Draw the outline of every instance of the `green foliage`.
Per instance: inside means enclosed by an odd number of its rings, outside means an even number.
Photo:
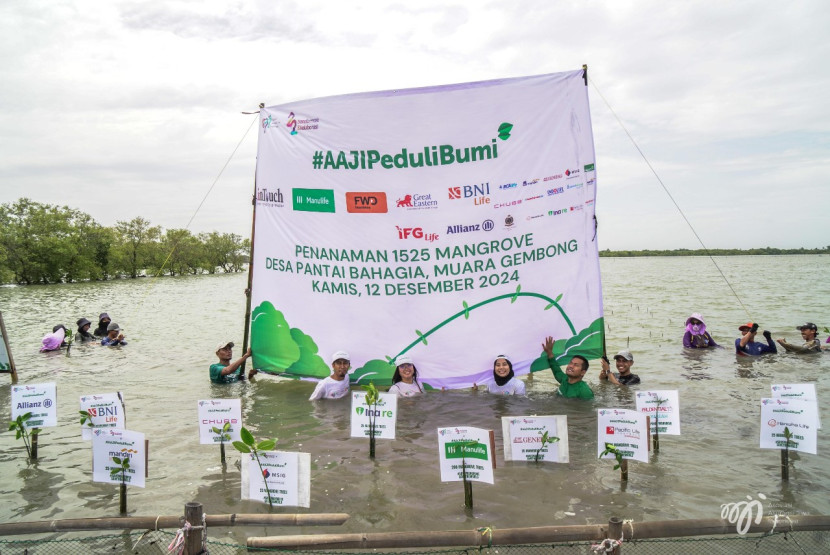
[[[80,417],[80,423],[82,426],[85,425],[91,428],[95,426],[92,421],[92,418],[87,410],[79,410]]]
[[[194,237],[188,230],[176,229],[163,233],[161,228],[140,217],[127,221],[120,221],[112,228],[102,227],[90,215],[68,207],[43,204],[22,197],[17,202],[0,205],[0,283],[39,284],[106,279],[117,276],[138,277],[146,273],[176,275],[182,274],[215,273],[218,267],[227,272],[240,272],[248,260],[250,241],[237,235],[212,233]]]
[[[224,444],[224,441],[228,440],[232,437],[227,432],[229,431],[231,426],[230,422],[226,422],[221,429],[215,426],[211,428],[211,431],[219,436],[220,444]]]
[[[252,311],[252,320],[251,348],[255,355],[255,368],[269,372],[281,373],[287,371],[301,356],[300,348],[292,336],[291,330],[283,314],[274,307],[269,301],[265,301]],[[324,369],[318,369],[313,377],[327,378],[329,374],[328,366]]]
[[[369,377],[376,385],[385,386],[391,385],[391,381],[395,371],[394,359],[387,357],[387,360],[374,359],[368,361],[362,366],[354,370],[349,379],[354,383],[358,383],[362,380]]]
[[[588,327],[580,331],[575,335],[565,340],[560,339],[555,341],[554,348],[554,356],[559,360],[563,353],[567,352],[568,356],[581,355],[589,359],[599,358],[603,354],[602,345],[602,335],[604,331],[604,318],[598,318]],[[542,352],[539,357],[531,363],[530,371],[535,372],[543,370],[550,370],[548,363],[546,354]],[[558,361],[562,363],[567,361]]]
[[[129,457],[112,457],[112,461],[118,466],[112,469],[111,470],[111,477],[114,478],[117,474],[121,473],[121,483],[124,484],[125,483],[126,473],[130,466],[130,461]]]
[[[552,444],[560,441],[560,438],[555,436],[549,436],[549,432],[546,430],[542,435],[539,449],[537,449],[535,456],[535,462],[538,462],[542,451],[546,445]]]
[[[18,415],[15,420],[11,421],[9,425],[8,431],[15,431],[16,438],[14,439],[18,440],[22,438],[27,452],[27,456],[31,459],[32,455],[31,438],[39,433],[39,428],[34,428],[30,429],[26,426],[26,422],[31,419],[32,415],[31,411],[22,415]]]
[[[243,426],[240,431],[240,437],[243,441],[234,441],[233,444],[237,451],[247,454],[253,454],[259,467],[261,473],[264,474],[259,455],[260,452],[273,450],[276,444],[276,438],[272,440],[264,440],[260,442],[256,442],[254,436]],[[269,487],[266,478],[264,481],[270,507],[273,506]]]
[[[606,455],[610,454],[614,455],[617,464],[612,468],[615,470],[619,469],[622,465],[623,457],[622,453],[611,443],[605,443],[605,449],[599,456],[600,459]]]
[[[329,368],[325,361],[318,355],[319,349],[312,337],[306,334],[298,328],[291,328],[290,333],[291,337],[299,348],[300,354],[299,359],[288,368],[289,372],[295,372],[299,373],[301,368],[304,372],[312,372],[316,374],[328,375]]]

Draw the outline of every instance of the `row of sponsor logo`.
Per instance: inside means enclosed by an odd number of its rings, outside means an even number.
[[[509,208],[548,197],[565,193],[567,189],[583,188],[583,183],[547,188],[524,198],[496,201],[491,198],[491,189],[488,183],[447,188],[447,201],[462,201],[471,202],[475,206],[490,206],[495,209]],[[293,188],[291,195],[293,210],[335,213],[334,191],[330,189],[313,189]],[[346,192],[346,208],[349,213],[387,213],[389,209],[389,201],[385,192]],[[402,195],[393,201],[395,208],[410,210],[426,210],[439,208],[439,201],[433,193],[414,193]],[[275,192],[265,188],[257,190],[256,198],[262,204],[278,207],[285,206],[285,196],[279,188]]]

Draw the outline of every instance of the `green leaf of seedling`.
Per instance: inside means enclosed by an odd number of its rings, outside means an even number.
[[[111,477],[112,477],[121,472],[122,472],[122,469],[120,468],[115,468],[111,470]]]
[[[563,295],[561,292],[556,298],[555,301],[557,303],[562,299]]]
[[[464,309],[464,315],[465,319],[469,319],[469,306],[467,302],[465,301],[462,302]]]
[[[10,422],[9,425],[8,431],[10,431],[14,430],[17,426],[16,422]]]
[[[128,459],[125,459],[122,463],[122,468],[126,470],[127,469],[131,468],[130,463]]]
[[[240,437],[244,443],[249,446],[255,446],[255,440],[252,434],[244,427],[242,427],[240,433]]]
[[[226,422],[222,429],[222,432],[226,432],[230,430],[231,425],[230,422]]]
[[[619,469],[621,465],[620,464],[616,464],[613,468],[613,470],[615,470]]]
[[[120,465],[121,463],[122,465],[122,459],[118,457],[112,457],[113,462]]]
[[[273,450],[276,444],[276,439],[272,440],[263,440],[257,444],[257,451],[268,451]]]
[[[18,417],[19,418],[21,418],[23,422],[27,421],[28,420],[32,417],[32,413],[30,412],[28,412],[23,415]]]
[[[424,345],[426,345],[428,344],[426,339],[423,333],[416,329],[416,333],[420,338]]]
[[[517,288],[514,295],[511,298],[511,304],[514,303],[518,296],[521,290],[521,284],[517,285]]]
[[[34,436],[39,434],[41,430],[38,428],[32,428],[30,434],[32,436]]]
[[[17,429],[16,434],[16,440],[19,440],[22,436],[22,431],[19,429]]]
[[[211,430],[212,432],[216,434],[220,434],[221,432],[221,430],[216,427],[212,427]]]
[[[234,441],[232,444],[236,450],[242,453],[251,453],[251,450],[248,445],[240,441]]]

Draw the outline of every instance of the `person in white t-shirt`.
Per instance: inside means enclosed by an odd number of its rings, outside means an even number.
[[[495,358],[493,374],[494,383],[489,384],[488,391],[493,394],[506,395],[526,395],[526,388],[524,382],[515,377],[511,362],[507,355],[500,354]]]
[[[418,374],[412,359],[407,356],[402,356],[397,358],[396,362],[397,364],[395,372],[392,379],[393,384],[387,392],[394,393],[399,397],[409,397],[421,394],[424,390],[417,378]]]
[[[350,383],[348,377],[348,372],[350,368],[350,358],[348,353],[344,351],[337,351],[332,356],[332,374],[318,383],[312,394],[309,398],[309,401],[321,399],[338,399],[348,395]]]

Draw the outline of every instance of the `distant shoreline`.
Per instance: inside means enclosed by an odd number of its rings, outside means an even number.
[[[603,250],[599,252],[599,257],[638,257],[661,256],[723,256],[756,255],[826,255],[830,254],[830,246],[823,248],[807,249],[803,248],[795,249],[764,248],[742,249],[685,249],[663,250],[627,250],[613,251],[609,249]]]

